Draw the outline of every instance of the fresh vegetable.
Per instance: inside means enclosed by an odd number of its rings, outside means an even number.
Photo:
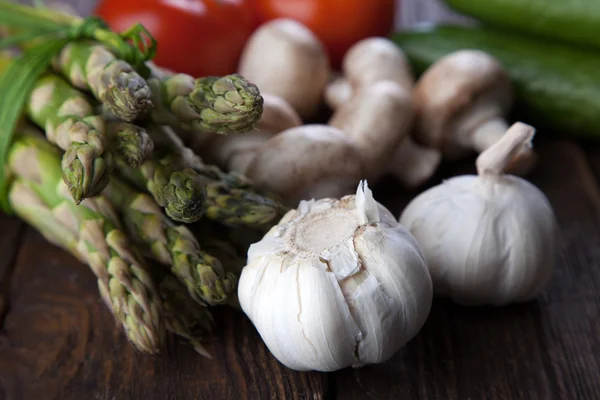
[[[600,3],[594,0],[490,0],[483,2],[479,0],[443,0],[453,9],[482,21],[492,26],[515,32],[543,37],[552,40],[600,48],[600,37],[597,32],[600,24]]]
[[[94,113],[93,107],[84,94],[78,91],[57,75],[47,74],[35,84],[27,102],[26,114],[36,125],[45,130],[47,139],[65,151],[62,160],[62,177],[76,203],[80,203],[84,199],[96,196],[106,187],[113,167],[113,154],[108,148],[108,139],[106,135],[106,124],[102,117]]]
[[[355,142],[355,147],[359,150],[360,158],[356,161],[362,164],[362,174],[364,178],[375,179],[379,177],[385,172],[386,164],[382,160],[387,161],[404,138],[409,134],[413,113],[412,101],[410,92],[395,82],[389,81],[379,81],[371,85],[364,86],[344,104],[335,111],[327,124],[339,129]]]
[[[328,125],[308,124],[285,130],[265,142],[258,150],[248,166],[246,173],[251,180],[261,187],[268,188],[284,198],[287,204],[292,205],[303,199],[330,197],[338,198],[350,192],[362,176],[361,155],[352,138],[339,129]]]
[[[347,50],[358,41],[370,37],[387,35],[393,30],[396,7],[396,0],[258,0],[254,0],[257,13],[261,22],[264,22],[280,18],[290,18],[298,21],[310,29],[324,44],[334,67],[339,67],[342,59]]]
[[[146,82],[133,68],[129,63],[119,59],[104,46],[85,42],[71,42],[63,48],[53,63],[54,68],[65,76],[74,87],[85,90],[90,90],[99,101],[107,105],[112,112],[119,118],[125,121],[132,121],[146,114],[151,109],[152,105],[150,98],[151,92]]]
[[[42,232],[48,240],[64,248],[89,265],[98,278],[98,287],[103,300],[123,327],[130,341],[141,351],[155,354],[163,344],[165,331],[160,297],[145,266],[124,233],[120,231],[114,222],[117,218],[109,203],[100,198],[89,199],[77,206],[71,198],[61,178],[60,153],[41,137],[33,134],[25,134],[16,137],[10,149],[8,166],[16,180],[12,185],[9,197],[11,205],[19,216]]]
[[[515,123],[500,140],[479,155],[476,161],[478,176],[472,175],[453,177],[419,195],[406,207],[400,218],[400,223],[411,231],[421,246],[432,277],[435,293],[449,297],[459,303],[473,305],[504,305],[515,302],[523,302],[534,298],[545,288],[552,275],[555,256],[555,235],[557,231],[557,224],[552,208],[544,194],[530,183],[516,176],[505,175],[503,171],[514,156],[531,145],[534,129],[522,123]]]
[[[151,157],[154,146],[153,142],[147,133],[144,128],[130,123],[116,120],[117,121],[108,121],[107,128],[108,136],[111,144],[111,148],[114,152],[116,157],[120,158],[128,165],[133,168],[138,168],[144,162]]]
[[[167,330],[187,340],[194,348],[196,352],[208,358],[212,358],[202,343],[202,337],[213,332],[215,322],[209,309],[200,305],[192,300],[188,295],[183,284],[172,274],[165,274],[159,286],[159,290],[164,306],[165,323]]]
[[[401,46],[416,70],[420,73],[439,59],[453,52],[464,49],[479,49],[496,58],[506,69],[514,84],[516,99],[515,109],[519,118],[536,126],[552,132],[594,139],[599,138],[600,114],[600,76],[598,72],[598,57],[596,53],[576,48],[483,28],[478,28],[451,26],[439,26],[394,34],[393,40]]]
[[[183,165],[180,161],[170,155],[160,155],[155,151],[152,158],[136,169],[130,167],[123,163],[118,163],[120,173],[140,189],[148,191],[159,206],[164,208],[167,215],[176,222],[191,223],[198,221],[204,214],[206,210],[206,200],[207,196],[206,187],[200,182],[196,173]]]
[[[325,90],[325,99],[328,104],[337,114],[340,107],[352,100],[356,93],[381,81],[392,81],[401,86],[407,93],[412,91],[414,84],[414,74],[402,50],[391,41],[383,38],[369,38],[360,41],[350,48],[343,59],[342,66],[343,74],[332,81]],[[396,116],[402,121],[398,127],[401,137],[395,146],[390,147],[389,151],[385,158],[379,158],[375,164],[380,164],[382,160],[386,160],[387,166],[384,172],[390,172],[407,187],[414,187],[423,183],[433,175],[441,160],[441,155],[438,150],[420,145],[413,140],[411,136],[406,133],[413,123],[413,105],[404,109],[409,114]],[[409,99],[412,105],[412,92]]]
[[[172,273],[184,284],[191,297],[199,302],[212,305],[225,303],[229,294],[235,289],[236,279],[232,274],[226,274],[218,259],[202,251],[192,233],[184,226],[177,226],[166,218],[151,196],[137,191],[118,179],[113,178],[106,191],[106,196],[121,214],[124,223],[142,246],[150,251],[155,260],[170,268]]]
[[[206,193],[205,201],[206,205],[205,217],[209,219],[218,221],[226,226],[241,226],[258,227],[271,226],[280,215],[282,207],[277,201],[257,193],[250,182],[238,175],[224,173],[215,168],[206,165],[188,148],[184,147],[177,137],[161,127],[155,125],[148,128],[153,139],[161,149],[162,157],[178,168],[185,168],[196,181],[205,187]]]
[[[129,28],[134,23],[140,23],[148,29],[159,43],[154,61],[158,65],[176,72],[188,74],[196,77],[224,75],[236,72],[241,52],[246,40],[258,25],[248,0],[193,0],[179,1],[157,0],[101,0],[94,13],[104,19],[111,28],[119,32]]]
[[[289,19],[278,19],[264,24],[253,33],[244,48],[239,67],[239,73],[258,86],[262,92],[278,96],[286,100],[298,113],[303,119],[309,119],[315,115],[321,102],[324,89],[330,74],[329,63],[326,52],[321,43],[313,33],[300,23]]]
[[[242,309],[254,324],[268,348],[281,363],[294,370],[332,371],[351,366],[356,367],[386,361],[418,333],[428,316],[432,302],[432,284],[423,255],[416,241],[385,207],[375,201],[366,184],[361,182],[355,195],[346,196],[341,199],[324,199],[300,203],[297,209],[291,211],[260,241],[250,246],[247,264],[242,271],[239,283],[238,295]]]
[[[237,74],[228,75],[223,77],[206,77],[195,79],[191,76],[183,74],[170,74],[155,70],[154,76],[148,80],[152,91],[154,107],[152,114],[153,120],[157,123],[187,130],[196,133],[217,133],[221,134],[243,132],[253,129],[262,112],[263,99],[258,88],[243,77]]]
[[[507,72],[495,58],[480,50],[461,50],[449,54],[439,59],[423,73],[416,85],[414,93],[415,111],[415,119],[414,134],[417,140],[431,147],[440,149],[446,158],[456,158],[473,151],[482,152],[500,139],[509,127],[506,117],[513,103],[513,88]],[[507,167],[507,171],[522,174],[527,173],[535,164],[536,158],[533,152],[527,149],[512,160],[511,164]]]
[[[221,167],[245,175],[248,166],[261,146],[270,138],[284,130],[302,125],[302,121],[300,117],[287,101],[276,95],[263,94],[263,113],[254,130],[245,133],[241,135],[212,135],[208,138],[199,138],[199,140],[192,140],[191,147],[208,162],[216,164]]]

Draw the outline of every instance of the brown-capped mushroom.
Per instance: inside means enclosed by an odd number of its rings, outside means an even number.
[[[402,50],[390,40],[383,38],[368,38],[357,43],[347,52],[342,63],[343,75],[334,76],[325,91],[325,101],[334,111],[345,105],[362,88],[366,88],[380,81],[393,81],[408,91],[412,91],[414,84],[414,74]],[[398,134],[401,139],[396,146],[389,147],[394,151],[388,154],[386,171],[392,174],[405,186],[411,188],[422,184],[433,175],[441,160],[441,154],[435,149],[430,149],[416,143],[405,133],[409,126],[405,124],[400,124]],[[379,158],[376,162],[380,165],[387,158]]]
[[[260,147],[247,168],[246,175],[257,184],[276,192],[286,199],[289,204],[296,204],[299,200],[326,197],[340,197],[351,192],[362,175],[362,167],[359,150],[355,146],[353,141],[344,133],[338,129],[327,125],[313,125],[309,124],[289,129],[274,136]]]
[[[513,103],[514,97],[513,89],[509,75],[498,60],[483,51],[466,49],[454,52],[441,58],[424,72],[415,86],[414,96],[415,108],[415,121],[414,138],[426,146],[440,149],[446,158],[454,159],[474,151],[481,153],[499,140],[509,127],[506,117]],[[510,167],[510,172],[525,172],[535,164],[535,154],[529,150],[521,153],[517,156]]]
[[[304,25],[292,19],[275,19],[260,26],[249,38],[243,51],[238,69],[239,73],[258,86],[262,93],[272,94],[283,98],[290,103],[302,118],[308,119],[314,115],[322,100],[324,88],[329,78],[330,70],[329,59],[324,47],[317,37]]]
[[[302,125],[301,118],[287,101],[280,97],[269,94],[263,94],[263,113],[254,130],[238,135],[210,135],[210,140],[204,140],[194,147],[199,154],[209,163],[234,172],[245,174],[248,165],[257,151],[265,142],[278,133],[290,128]]]
[[[388,160],[407,134],[412,120],[412,104],[410,92],[393,81],[382,80],[362,87],[344,104],[335,111],[327,124],[341,130],[353,141],[360,152],[360,161],[363,165],[363,177],[367,179],[375,179],[381,176],[385,170],[386,165],[382,160]]]

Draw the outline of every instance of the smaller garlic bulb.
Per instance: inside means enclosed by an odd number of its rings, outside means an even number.
[[[242,309],[254,324],[268,348],[281,363],[294,370],[334,371],[342,368],[382,362],[388,359],[418,332],[428,316],[432,301],[432,284],[422,253],[413,237],[401,226],[387,209],[375,201],[367,185],[361,182],[356,195],[346,196],[339,200],[333,199],[302,201],[297,210],[291,210],[261,240],[250,247],[247,266],[243,268],[239,282],[238,295]]]
[[[455,302],[467,305],[505,305],[509,303],[527,301],[537,296],[550,280],[554,267],[557,224],[551,205],[543,193],[528,181],[515,176],[502,174],[504,167],[523,151],[530,148],[534,132],[534,128],[522,123],[515,123],[499,141],[480,155],[476,161],[478,176],[471,175],[454,177],[420,194],[408,205],[399,220],[417,239],[425,255],[434,285],[434,294],[452,298]]]

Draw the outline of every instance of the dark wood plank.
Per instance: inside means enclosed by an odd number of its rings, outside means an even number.
[[[387,363],[358,370],[344,370],[335,374],[337,395],[341,399],[388,398],[421,399],[595,399],[600,395],[600,382],[597,371],[600,366],[600,244],[600,192],[581,148],[571,142],[561,141],[540,141],[537,145],[541,155],[541,163],[530,179],[547,194],[557,214],[562,233],[557,269],[553,284],[539,300],[528,304],[497,309],[460,307],[447,301],[435,300],[429,319],[419,335]],[[390,188],[382,188],[379,193],[385,204],[397,214],[406,203],[407,194],[394,196]],[[474,172],[474,168],[464,166],[445,173],[451,175],[461,172]]]
[[[325,385],[324,376],[314,373],[296,373],[284,368],[270,356],[255,330],[241,312],[225,308],[219,309],[217,318],[220,328],[206,345],[213,357],[212,361],[197,355],[191,348],[175,338],[170,338],[164,353],[155,357],[147,356],[135,351],[115,325],[109,312],[99,298],[94,277],[87,267],[46,241],[30,228],[26,234],[18,256],[12,282],[11,308],[6,317],[4,329],[0,335],[0,399],[75,399],[227,399],[283,399],[302,398],[319,399],[324,397]]]
[[[0,267],[0,329],[2,328],[4,317],[9,307],[10,285],[15,259],[19,245],[19,241],[24,225],[18,218],[12,217],[0,212],[0,228],[2,233],[0,236]]]

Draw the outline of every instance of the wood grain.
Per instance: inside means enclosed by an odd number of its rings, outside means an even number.
[[[0,399],[12,400],[47,399],[165,399],[323,399],[325,392],[325,377],[315,373],[297,373],[284,368],[269,354],[252,325],[240,312],[229,309],[219,309],[217,320],[220,327],[206,346],[213,356],[212,360],[201,357],[188,346],[175,338],[170,338],[164,353],[155,357],[147,356],[135,351],[115,324],[108,310],[100,300],[97,290],[95,278],[88,268],[46,241],[29,228],[18,253],[11,289],[11,305],[0,339]]]
[[[422,399],[597,399],[600,394],[600,382],[597,371],[600,366],[600,231],[600,192],[581,148],[568,141],[543,141],[540,145],[541,163],[530,179],[547,194],[555,210],[561,227],[562,237],[557,262],[557,270],[552,286],[537,302],[498,309],[461,307],[442,300],[435,301],[429,319],[419,335],[387,363],[358,370],[345,370],[335,374],[339,399],[389,398]],[[474,168],[464,164],[452,170],[445,170],[446,174],[474,172]],[[398,212],[403,206],[404,199],[395,200],[392,196],[384,201]]]
[[[9,308],[10,284],[14,267],[14,263],[19,247],[19,242],[24,225],[19,219],[0,213],[0,228],[2,232],[0,236],[0,267],[0,329],[2,328],[5,315]]]

